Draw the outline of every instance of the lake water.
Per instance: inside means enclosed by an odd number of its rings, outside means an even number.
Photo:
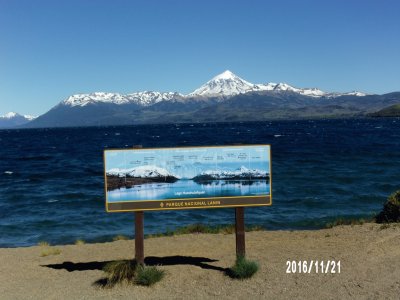
[[[72,243],[79,237],[89,242],[110,240],[117,234],[133,235],[133,213],[105,213],[105,204],[102,150],[112,148],[129,148],[140,143],[144,147],[160,147],[247,144],[271,144],[273,205],[269,207],[245,208],[245,221],[247,225],[257,224],[269,229],[316,229],[339,217],[351,218],[368,217],[379,211],[389,194],[400,189],[400,118],[387,119],[324,120],[312,121],[285,121],[242,123],[182,124],[109,127],[8,130],[0,130],[0,246],[8,247],[33,245],[42,240],[60,244]],[[181,226],[199,222],[212,225],[234,223],[234,210],[227,208],[152,212],[145,212],[145,233],[161,232]]]

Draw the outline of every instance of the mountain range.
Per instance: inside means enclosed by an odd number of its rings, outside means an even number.
[[[58,127],[81,126],[121,125],[160,123],[201,122],[248,121],[282,119],[288,119],[349,117],[357,117],[369,115],[386,107],[400,103],[400,91],[381,95],[369,94],[357,91],[344,93],[326,92],[316,88],[297,88],[285,83],[270,83],[253,84],[241,78],[229,71],[225,71],[210,80],[192,92],[186,95],[176,92],[167,92],[145,91],[126,94],[99,92],[87,94],[78,94],[70,96],[44,114],[25,124],[21,127]]]
[[[12,128],[18,126],[23,125],[31,121],[36,118],[36,117],[28,115],[21,115],[17,113],[13,112],[10,112],[2,116],[0,116],[0,128]]]

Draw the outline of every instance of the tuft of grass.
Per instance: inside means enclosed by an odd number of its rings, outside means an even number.
[[[390,224],[388,223],[384,223],[380,225],[382,226],[379,227],[379,230],[382,230],[390,228]]]
[[[51,245],[46,241],[40,241],[39,243],[38,241],[38,246],[44,247],[48,247]]]
[[[168,236],[187,234],[198,234],[202,233],[213,234],[231,234],[235,233],[235,225],[232,224],[226,225],[211,226],[199,223],[196,223],[178,228],[173,231],[168,229],[165,233],[159,233],[147,235],[144,237],[148,238]],[[266,230],[262,226],[256,225],[251,226],[246,226],[245,230],[246,232],[255,231],[259,231]]]
[[[107,281],[106,286],[111,287],[119,283],[125,282],[132,283],[134,282],[135,273],[137,264],[135,260],[119,260],[117,261],[109,262],[104,266],[103,270],[107,275]]]
[[[113,236],[113,241],[125,240],[129,240],[129,238],[127,236],[123,235],[118,235],[114,237]]]
[[[235,226],[234,224],[230,224],[232,225],[220,226],[218,229],[218,233],[221,233],[226,235],[229,234],[234,234],[235,232]]]
[[[138,266],[135,278],[135,283],[139,285],[148,286],[150,286],[160,281],[165,275],[165,271],[161,270],[154,266]]]
[[[75,245],[82,245],[86,243],[83,239],[78,239],[75,241]]]
[[[400,190],[399,190],[389,196],[385,204],[384,205],[383,209],[376,217],[376,222],[379,223],[400,222]]]
[[[325,236],[326,237],[330,237],[331,236],[328,232]]]
[[[57,255],[61,254],[61,250],[57,248],[48,246],[46,248],[42,250],[40,256],[43,257],[51,255]]]
[[[154,266],[146,266],[138,265],[135,260],[119,260],[117,261],[109,262],[104,266],[103,271],[106,273],[107,277],[101,280],[101,286],[109,288],[121,283],[125,282],[129,284],[135,284],[139,285],[150,286],[161,280],[165,276],[165,271],[161,270]]]
[[[244,256],[238,256],[236,260],[235,265],[230,268],[227,273],[228,276],[235,279],[246,279],[251,277],[258,271],[259,267],[257,263],[256,262],[247,260]]]

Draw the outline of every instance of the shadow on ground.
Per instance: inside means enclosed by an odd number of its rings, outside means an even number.
[[[174,256],[160,257],[150,256],[145,258],[145,265],[150,266],[161,266],[184,265],[190,265],[197,266],[203,269],[214,270],[222,272],[226,275],[229,271],[229,269],[216,266],[209,264],[210,263],[217,262],[218,260],[203,257],[181,256]],[[79,271],[98,270],[103,270],[104,266],[109,263],[114,261],[103,261],[81,262],[76,263],[67,261],[59,264],[54,264],[42,265],[40,266],[54,269],[59,270],[63,269],[69,272]],[[93,283],[94,286],[103,287],[107,287],[108,283],[107,278],[102,278]]]
[[[224,272],[228,269],[209,264],[207,263],[217,262],[218,260],[202,257],[180,256],[174,256],[160,257],[150,256],[145,258],[145,264],[149,266],[156,266],[187,265],[191,265],[200,267],[204,269],[214,270]],[[59,264],[55,264],[41,265],[42,267],[46,267],[54,269],[63,269],[69,272],[78,271],[99,270],[103,270],[104,266],[113,261],[94,261],[92,262],[64,262]]]

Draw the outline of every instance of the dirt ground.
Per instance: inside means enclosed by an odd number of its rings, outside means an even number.
[[[0,299],[183,299],[306,299],[399,299],[400,291],[400,224],[392,224],[388,227],[368,223],[363,225],[345,226],[315,231],[267,231],[246,233],[246,245],[247,257],[258,262],[261,268],[253,278],[245,280],[235,280],[225,275],[225,270],[233,264],[235,259],[235,236],[219,234],[195,234],[145,239],[146,264],[154,264],[166,271],[165,279],[151,287],[146,287],[131,285],[119,285],[111,289],[102,288],[95,283],[104,276],[102,268],[106,262],[121,259],[131,259],[134,255],[134,241],[118,241],[110,243],[56,246],[61,250],[61,254],[40,257],[43,247],[37,247],[0,249]],[[301,261],[340,261],[340,272],[323,274],[312,269],[310,273],[287,273],[287,261]]]

